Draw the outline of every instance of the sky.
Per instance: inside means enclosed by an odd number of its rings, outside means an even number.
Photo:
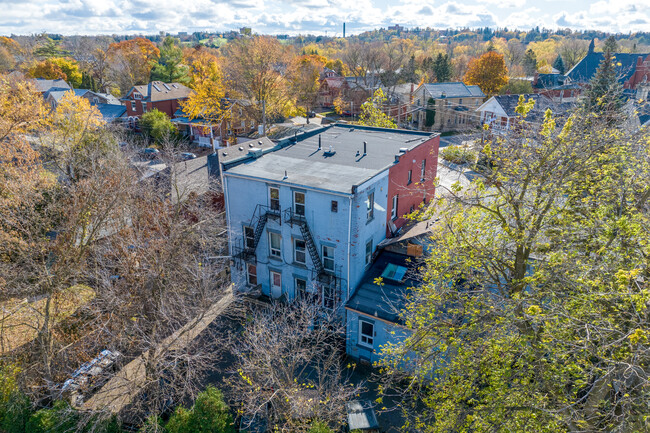
[[[571,0],[305,0],[277,1],[273,0],[0,0],[0,35],[40,33],[44,32],[68,35],[101,34],[155,34],[161,32],[228,31],[244,26],[252,28],[254,33],[267,34],[316,34],[340,36],[345,21],[347,35],[397,24],[407,27],[457,28],[462,27],[505,27],[525,30],[535,26],[550,28],[592,29],[613,32],[650,31],[650,0],[607,0],[593,1]]]

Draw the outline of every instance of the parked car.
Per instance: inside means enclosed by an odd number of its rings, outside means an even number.
[[[317,114],[313,111],[308,111],[307,114],[308,118],[314,118],[316,115]]]
[[[183,160],[189,160],[197,158],[197,155],[193,153],[189,152],[184,152],[180,154],[180,158]]]
[[[151,159],[153,159],[159,156],[160,152],[158,149],[150,147],[139,150],[139,154],[142,156]]]

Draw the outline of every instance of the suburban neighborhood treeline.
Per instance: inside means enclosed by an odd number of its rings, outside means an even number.
[[[650,144],[647,76],[650,72],[650,34],[609,35],[598,32],[490,29],[438,30],[392,27],[345,38],[255,35],[249,28],[227,33],[161,34],[154,37],[38,35],[0,38],[0,432],[292,432],[321,433],[349,431],[475,432],[600,432],[649,430],[650,378]]]

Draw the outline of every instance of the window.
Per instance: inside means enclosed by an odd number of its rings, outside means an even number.
[[[391,219],[395,220],[398,216],[398,209],[397,211],[398,205],[398,195],[394,195],[392,199],[391,218]]]
[[[252,249],[256,246],[254,244],[255,242],[255,233],[253,228],[248,226],[244,226],[244,234],[245,248],[249,248]]]
[[[359,319],[359,344],[364,346],[373,347],[374,341],[374,324],[370,322],[363,320]]]
[[[373,242],[371,238],[366,244],[365,257],[365,264],[368,265],[371,263],[372,259],[373,247]]]
[[[276,233],[269,233],[270,243],[270,256],[273,257],[281,258],[281,235]]]
[[[368,197],[366,202],[367,206],[367,221],[371,221],[373,219],[374,215],[374,192],[368,193]]]
[[[281,283],[281,273],[273,271],[270,271],[270,276],[272,293],[274,292],[281,291],[282,284]]]
[[[247,283],[254,286],[257,285],[257,274],[256,265],[254,264],[247,264]]]
[[[328,285],[323,287],[323,307],[330,309],[334,309],[337,304],[337,294],[335,288]]]
[[[412,182],[412,170],[409,170],[408,172],[408,176],[407,185],[411,184]]]
[[[134,92],[133,95],[134,99],[139,100],[141,100],[142,99],[142,95],[140,93]]]
[[[331,212],[335,212],[334,213],[338,212],[338,201],[332,200],[331,203]]]
[[[279,189],[275,187],[271,187],[269,188],[270,200],[270,206],[271,210],[278,211],[280,210]]]
[[[304,279],[299,278],[295,278],[295,293],[296,299],[305,299],[306,295],[307,281]]]
[[[462,105],[463,101],[461,97],[458,102],[459,105]]]
[[[425,179],[426,163],[426,159],[424,159],[422,160],[421,169],[421,181],[424,181]]]
[[[301,264],[305,264],[306,262],[306,245],[304,240],[296,239],[294,239],[294,261]]]
[[[323,264],[324,269],[328,271],[334,271],[334,247],[324,246],[322,246]]]
[[[395,281],[403,281],[407,271],[405,267],[389,263],[386,267],[382,273],[381,277],[385,279],[389,279]]]
[[[301,192],[294,191],[294,213],[299,216],[305,216],[305,194]]]

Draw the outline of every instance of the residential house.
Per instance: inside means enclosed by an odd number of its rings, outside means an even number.
[[[637,53],[614,53],[614,57],[617,75],[619,82],[623,85],[624,89],[629,90],[628,94],[632,94],[636,89],[637,85],[643,82],[643,77],[648,75],[648,71],[650,59],[650,53],[641,54]],[[575,83],[583,86],[587,86],[595,74],[603,58],[603,52],[590,52],[566,73],[565,85]]]
[[[575,102],[580,95],[583,87],[576,83],[565,83],[566,77],[563,75],[555,73],[551,74],[544,74],[536,73],[532,82],[532,86],[534,93],[540,94],[549,98],[556,102]]]
[[[82,89],[67,89],[53,88],[43,94],[43,97],[45,101],[51,108],[53,110],[57,108],[60,101],[67,92],[73,92],[75,96],[81,97],[90,90]]]
[[[463,130],[475,128],[479,123],[474,111],[483,103],[485,95],[477,85],[468,86],[461,82],[450,82],[448,83],[428,83],[420,85],[413,93],[414,108],[418,110],[414,115],[418,130],[437,131]]]
[[[541,124],[546,110],[551,109],[556,116],[561,117],[574,107],[575,103],[567,102],[558,103],[547,97],[540,94],[526,94],[520,95],[514,94],[512,95],[496,95],[490,98],[475,111],[479,114],[480,124],[487,124],[492,132],[499,133],[505,133],[514,127],[515,121],[519,116],[515,111],[521,95],[527,102],[531,99],[535,101],[535,105],[526,118],[526,122]]]
[[[348,88],[347,82],[344,77],[336,76],[326,76],[321,79],[318,95],[316,101],[317,105],[324,107],[332,107],[335,100],[339,97],[344,98],[349,87]]]
[[[431,227],[432,221],[422,221],[414,225],[397,238],[386,239],[379,244],[377,257],[364,275],[360,284],[346,305],[346,352],[350,357],[371,363],[379,361],[382,357],[381,350],[384,345],[399,343],[409,336],[410,332],[404,325],[403,318],[399,316],[406,304],[408,291],[421,283],[416,268],[426,251],[427,235]]]
[[[291,300],[300,297],[308,297],[328,308],[337,308],[348,300],[372,263],[376,246],[389,235],[398,233],[405,223],[404,216],[435,194],[432,179],[436,177],[439,136],[412,131],[334,124],[282,140],[272,147],[254,144],[232,152],[235,156],[228,160],[231,151],[224,148],[221,175],[225,198],[232,260],[231,273],[235,286],[243,290],[258,291],[271,298]]]
[[[47,79],[37,78],[32,80],[36,87],[37,91],[43,95],[50,91],[61,90],[71,90],[71,86],[63,79],[52,79],[54,80]]]
[[[228,140],[232,140],[239,136],[245,136],[257,130],[258,125],[251,111],[251,102],[244,100],[237,100],[224,98],[224,101],[229,107],[227,114],[219,121],[212,121],[201,118],[190,119],[188,115],[180,108],[175,112],[172,121],[177,127],[180,133],[190,138],[191,141],[202,147],[209,147],[220,148],[228,145]]]
[[[345,77],[346,83],[345,102],[350,105],[350,110],[351,115],[356,116],[361,113],[361,106],[371,97],[377,89],[383,89],[385,94],[386,92],[378,74],[367,74],[366,76],[360,77]]]
[[[160,81],[154,81],[144,85],[138,85],[131,88],[121,100],[123,104],[127,107],[127,114],[132,121],[141,117],[143,113],[156,109],[167,114],[171,119],[180,106],[180,102],[186,100],[191,93],[191,89],[180,83],[164,83]]]

